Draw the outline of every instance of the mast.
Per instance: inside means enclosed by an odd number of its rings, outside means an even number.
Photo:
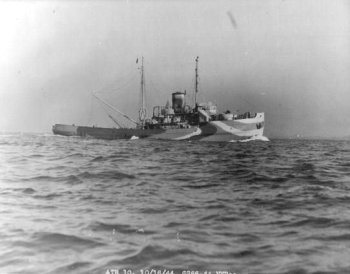
[[[141,106],[139,112],[139,120],[142,126],[144,125],[144,121],[146,117],[145,97],[145,87],[144,70],[144,58],[142,55],[141,62]]]
[[[197,56],[196,60],[195,58],[196,63],[195,74],[195,87],[194,102],[195,107],[196,107],[197,101],[198,84],[198,61],[199,57]]]

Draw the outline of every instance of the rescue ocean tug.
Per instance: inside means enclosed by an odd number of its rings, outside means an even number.
[[[113,128],[109,128],[55,124],[53,127],[53,133],[59,135],[88,137],[111,140],[114,139],[130,139],[145,138],[169,140],[189,140],[216,141],[223,142],[263,137],[264,123],[264,112],[257,113],[247,112],[240,114],[227,111],[223,113],[219,113],[216,106],[210,102],[206,103],[197,103],[196,97],[198,92],[198,57],[196,58],[195,77],[194,106],[187,105],[185,100],[186,92],[176,92],[172,93],[172,104],[167,103],[165,106],[154,106],[152,116],[148,118],[145,105],[145,94],[143,57],[142,56],[141,73],[141,83],[142,105],[139,112],[139,121],[136,121],[127,115],[118,110],[94,94],[97,99],[136,125],[132,128],[120,127],[116,119],[110,116],[118,127]]]

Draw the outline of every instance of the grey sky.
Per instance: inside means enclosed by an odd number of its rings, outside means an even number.
[[[159,104],[165,104],[173,91],[186,90],[192,95],[194,86],[194,59],[199,56],[200,89],[199,100],[215,102],[220,110],[262,111],[266,113],[266,135],[271,137],[300,135],[309,136],[335,136],[350,135],[350,2],[337,0],[292,0],[182,1],[130,1],[0,1],[0,131],[28,131],[49,132],[53,123],[113,126],[102,106],[91,98],[91,91],[100,90],[100,96],[121,110],[136,118],[139,100],[139,71],[135,62],[137,57],[144,56],[148,107]]]

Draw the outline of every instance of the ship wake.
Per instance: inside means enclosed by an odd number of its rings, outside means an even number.
[[[247,139],[241,140],[232,140],[228,142],[243,142],[258,141],[266,141],[264,142],[271,141],[265,136],[253,136]]]

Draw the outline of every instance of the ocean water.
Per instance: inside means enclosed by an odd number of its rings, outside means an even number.
[[[241,143],[207,143],[201,142],[134,140],[108,141],[48,135],[22,134],[2,134],[0,138],[0,273],[117,273],[154,274],[165,274],[167,270],[182,274],[186,270],[215,274],[217,270],[238,274],[255,273],[350,273],[350,142],[326,140],[272,140],[268,142],[256,141]]]

